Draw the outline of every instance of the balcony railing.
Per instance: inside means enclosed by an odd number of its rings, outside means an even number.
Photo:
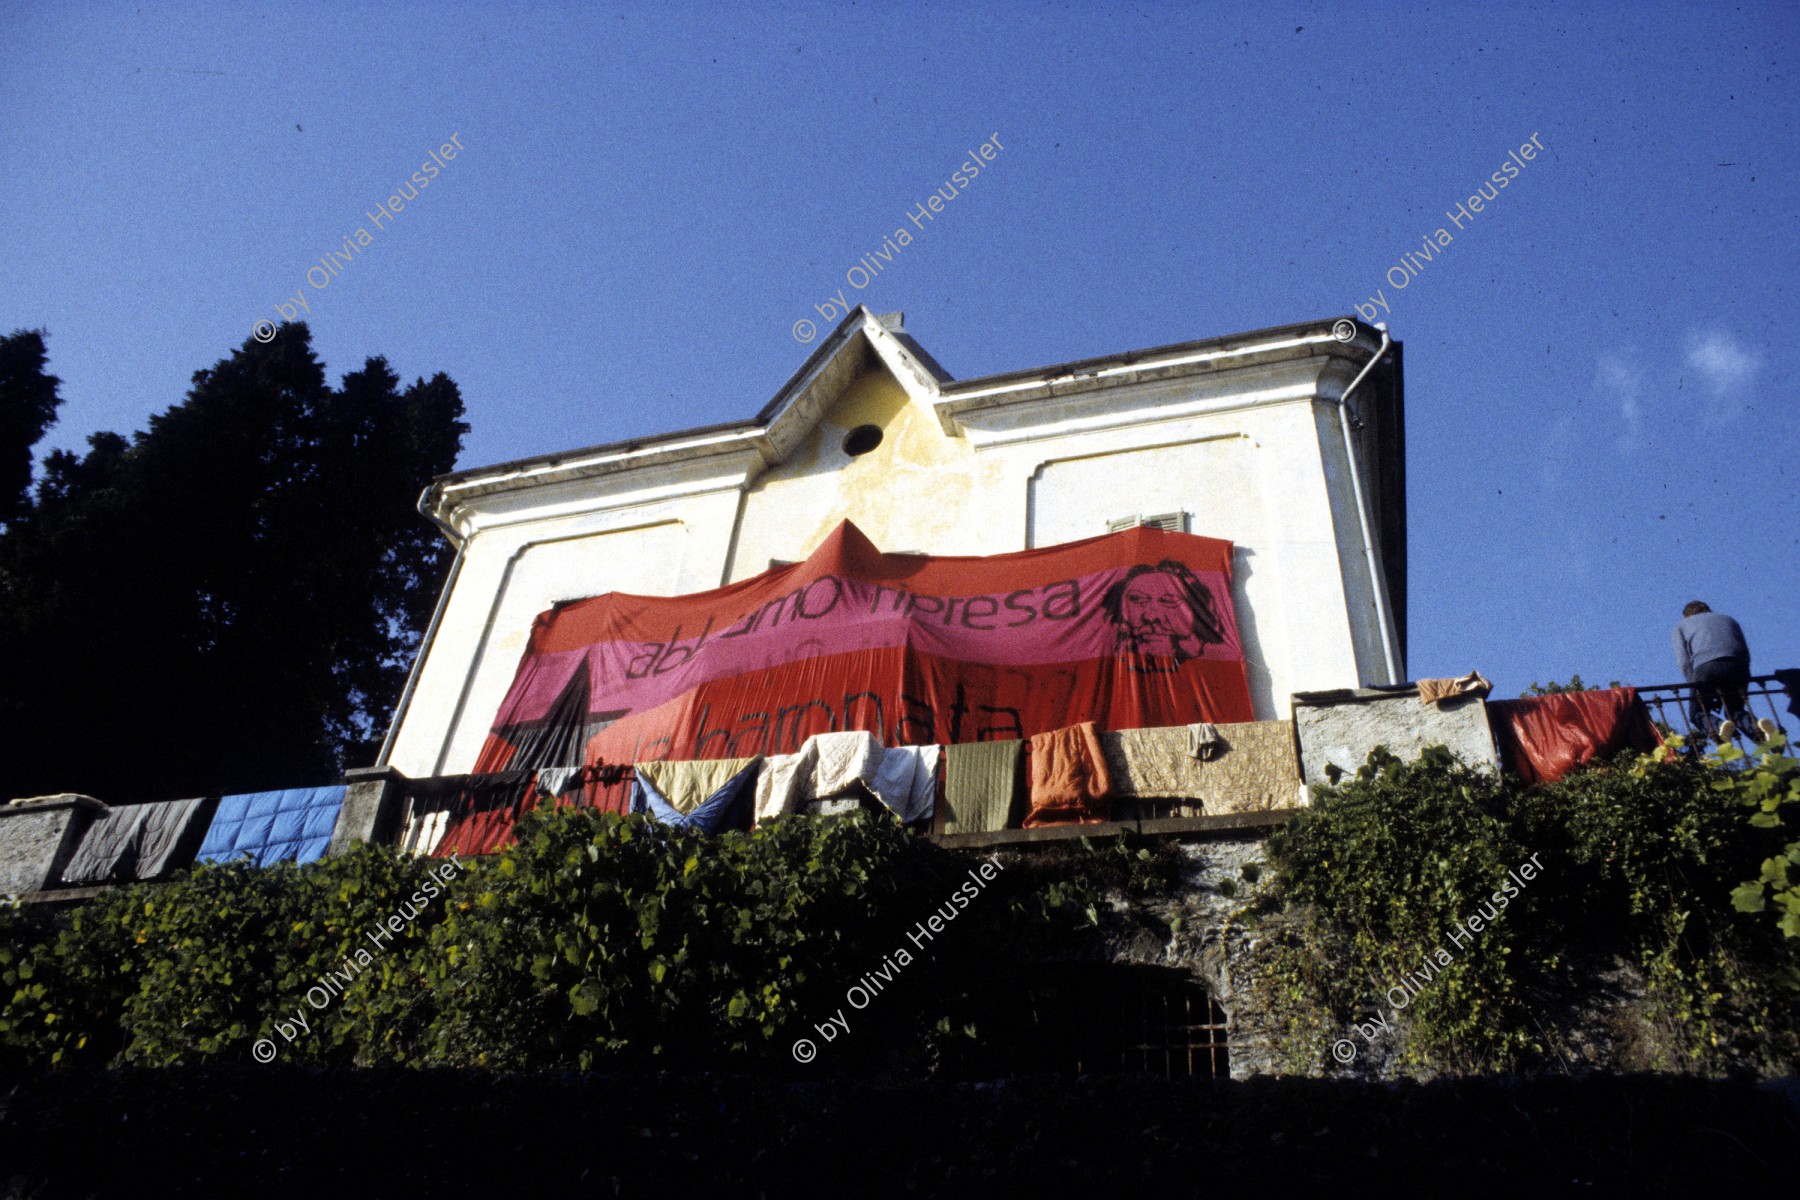
[[[1651,717],[1665,733],[1680,734],[1693,749],[1716,743],[1720,724],[1732,715],[1723,711],[1725,706],[1715,699],[1703,720],[1695,721],[1701,709],[1697,699],[1698,688],[1691,683],[1637,687],[1637,692],[1649,710]],[[1794,709],[1800,705],[1800,672],[1784,672],[1774,675],[1752,677],[1747,688],[1747,709],[1753,719],[1768,719],[1791,738],[1795,729],[1800,727]],[[1761,738],[1758,729],[1739,729],[1738,741]]]

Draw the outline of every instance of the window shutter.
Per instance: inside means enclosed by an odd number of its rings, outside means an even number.
[[[1138,526],[1151,526],[1170,532],[1186,532],[1187,515],[1183,510],[1169,513],[1146,515],[1141,514],[1109,520],[1107,524],[1107,533],[1113,533]]]

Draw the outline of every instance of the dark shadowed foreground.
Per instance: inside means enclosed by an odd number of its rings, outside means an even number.
[[[0,1077],[0,1173],[7,1197],[218,1195],[404,1196],[471,1194],[549,1196],[1067,1195],[1210,1196],[1234,1187],[1294,1195],[1310,1184],[1340,1195],[1725,1195],[1792,1184],[1800,1140],[1800,1087],[1661,1076],[1460,1080],[1392,1085],[1298,1079],[1192,1084],[1133,1078],[880,1086],[848,1080],[728,1076],[511,1075],[437,1071],[217,1067]]]

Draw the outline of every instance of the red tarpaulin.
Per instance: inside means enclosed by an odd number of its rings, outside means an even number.
[[[1662,743],[1660,736],[1633,687],[1557,694],[1487,704],[1491,725],[1504,763],[1529,784],[1554,782],[1582,763],[1610,757],[1627,748],[1650,752]]]
[[[1109,729],[1254,719],[1230,589],[1231,543],[1144,527],[1053,547],[985,558],[884,554],[846,521],[807,559],[713,591],[671,598],[610,594],[559,606],[538,616],[526,651],[475,767],[477,773],[544,764],[579,744],[585,763],[720,758],[795,752],[810,734],[846,730],[870,731],[889,747],[1027,737],[1089,719]]]

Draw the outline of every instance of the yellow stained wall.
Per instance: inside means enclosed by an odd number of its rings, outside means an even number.
[[[840,520],[850,519],[883,551],[955,552],[957,526],[964,518],[975,485],[973,451],[966,441],[946,435],[933,411],[912,399],[884,367],[873,363],[834,403],[806,441],[788,460],[766,471],[748,491],[731,579],[743,579],[767,569],[770,559],[801,560],[811,553]],[[882,429],[883,439],[874,450],[854,458],[843,451],[844,438],[852,429],[867,424]]]

